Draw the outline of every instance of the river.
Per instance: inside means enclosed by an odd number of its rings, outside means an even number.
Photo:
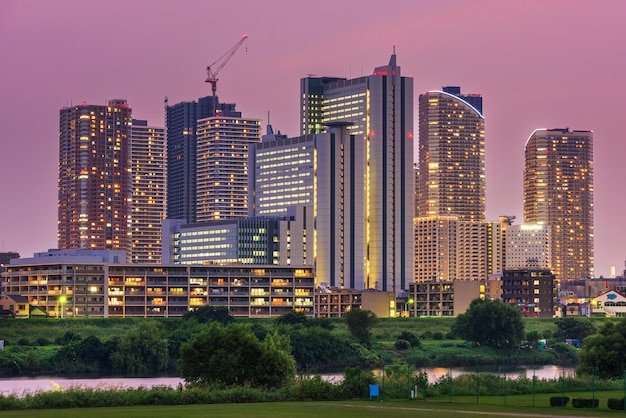
[[[56,390],[66,390],[72,388],[121,388],[134,388],[141,387],[150,388],[156,386],[166,386],[174,388],[185,382],[179,377],[113,377],[79,378],[41,376],[39,377],[21,377],[0,379],[0,395],[7,396],[13,394],[18,396]],[[523,373],[530,378],[534,375],[539,379],[559,378],[564,372],[568,376],[574,373],[574,369],[570,368],[552,365],[533,367],[522,367],[501,369],[493,368],[489,369],[479,368],[479,373],[489,372],[503,375],[506,371],[507,377],[514,378]],[[425,368],[429,378],[429,382],[433,383],[451,371],[453,376],[470,373],[476,373],[476,368]],[[344,376],[341,372],[336,374],[322,374],[323,379],[334,382],[340,382]],[[374,372],[380,374],[380,370]]]

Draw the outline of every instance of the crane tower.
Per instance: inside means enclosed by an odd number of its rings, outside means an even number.
[[[245,34],[237,43],[214,62],[207,67],[207,79],[204,81],[211,84],[212,93],[213,101],[213,116],[217,115],[216,114],[216,94],[218,78],[217,77],[218,74],[248,37]]]

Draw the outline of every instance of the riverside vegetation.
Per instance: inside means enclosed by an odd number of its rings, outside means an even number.
[[[0,398],[0,409],[53,408],[80,406],[172,405],[202,403],[360,399],[367,398],[368,384],[379,383],[386,399],[406,399],[413,387],[424,397],[476,395],[491,396],[504,394],[555,393],[562,391],[619,390],[625,382],[618,378],[595,379],[591,375],[548,380],[530,380],[523,375],[505,378],[492,374],[447,376],[429,384],[426,374],[417,370],[425,366],[438,366],[576,364],[577,354],[574,348],[559,341],[565,338],[584,338],[593,333],[589,341],[614,342],[616,335],[626,330],[626,319],[618,322],[606,319],[516,319],[514,338],[527,337],[521,346],[483,337],[489,326],[481,316],[481,312],[491,314],[502,305],[477,301],[463,318],[406,318],[379,320],[368,311],[353,310],[343,319],[310,319],[301,313],[293,312],[276,319],[254,319],[236,320],[221,308],[205,307],[190,312],[181,318],[153,319],[94,319],[0,320],[0,333],[5,339],[5,350],[0,353],[0,370],[7,375],[22,375],[80,373],[115,373],[127,375],[158,372],[179,373],[187,384],[174,388],[108,390],[104,389],[72,389],[64,392],[15,395]],[[298,371],[302,377],[317,372],[344,369],[344,378],[340,383],[326,382],[318,376],[310,378],[295,378]],[[470,343],[456,336],[460,323],[471,329],[468,317],[484,322],[477,335],[463,331]],[[534,349],[539,338],[548,340],[548,349]],[[377,377],[367,370],[383,366],[384,373]],[[504,333],[499,327],[511,325],[493,321],[494,331]],[[491,341],[499,348],[489,347]],[[598,325],[601,333],[594,333]]]
[[[574,321],[575,326],[559,324],[560,319],[544,318],[522,318],[528,349],[538,340],[546,338],[549,350],[520,349],[500,349],[468,344],[452,332],[455,322],[455,318],[407,318],[379,319],[365,326],[365,335],[352,336],[347,319],[308,319],[303,315],[292,313],[276,319],[235,319],[219,308],[207,307],[180,318],[145,319],[141,318],[38,319],[20,320],[0,318],[0,339],[5,340],[5,349],[0,352],[0,376],[63,375],[85,373],[128,375],[165,373],[175,375],[180,373],[180,346],[210,327],[215,322],[225,325],[234,322],[245,325],[261,342],[269,334],[275,333],[288,338],[298,371],[312,373],[344,370],[346,366],[357,366],[366,369],[378,368],[384,364],[406,364],[415,368],[430,367],[543,365],[550,364],[574,366],[578,363],[576,349],[564,343],[566,338],[584,339],[609,319],[589,318]]]

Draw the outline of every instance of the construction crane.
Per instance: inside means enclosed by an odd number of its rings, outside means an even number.
[[[220,57],[214,62],[207,67],[207,79],[204,81],[211,84],[213,101],[213,115],[216,116],[216,92],[218,79],[217,76],[218,74],[247,38],[247,35],[244,35],[242,39],[239,41],[230,49]],[[214,66],[218,63],[217,67]]]

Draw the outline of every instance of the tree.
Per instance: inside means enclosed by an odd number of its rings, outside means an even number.
[[[362,310],[357,308],[353,309],[346,313],[346,320],[350,333],[362,343],[369,347],[371,338],[371,331],[377,320],[376,314],[368,310]]]
[[[284,337],[267,335],[263,343],[258,340],[247,325],[231,324],[225,327],[213,321],[208,328],[199,334],[194,335],[190,340],[181,346],[180,368],[181,376],[189,384],[213,384],[221,387],[249,385],[253,387],[279,387],[291,382],[295,376],[295,361],[291,355],[288,340]]]
[[[584,340],[587,336],[593,335],[596,331],[596,329],[592,322],[587,318],[564,317],[556,319],[557,330],[554,334],[554,338],[563,340],[568,339],[579,339],[580,341]]]
[[[183,316],[183,320],[195,319],[199,323],[206,323],[216,321],[224,325],[226,325],[234,321],[234,317],[229,312],[228,308],[222,306],[218,307],[206,305],[189,310]]]
[[[292,310],[275,319],[276,325],[301,325],[306,326],[308,319],[305,313],[301,311]]]
[[[597,376],[605,378],[616,377],[621,377],[626,369],[626,340],[626,317],[617,322],[606,322],[600,329],[597,334],[587,337],[584,341],[579,351],[578,357],[580,366],[579,371],[584,374],[590,374],[595,373]]]
[[[116,351],[112,353],[111,358],[114,371],[130,373],[151,373],[163,371],[167,369],[169,357],[168,352],[168,344],[166,338],[161,337],[159,328],[152,322],[143,322],[138,326],[128,331],[125,335],[120,338]]]
[[[471,303],[467,311],[463,314],[458,315],[452,327],[452,331],[460,337],[474,343],[493,348],[512,348],[517,346],[524,336],[524,329],[521,317],[521,312],[511,305],[495,300],[495,301],[479,299],[475,299]]]

